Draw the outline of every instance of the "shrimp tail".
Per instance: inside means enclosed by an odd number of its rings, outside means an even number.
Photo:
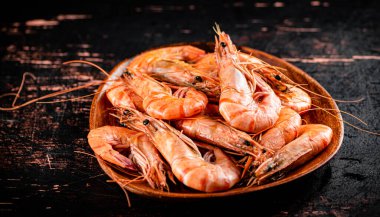
[[[136,165],[128,158],[118,152],[113,148],[118,145],[125,146],[126,144],[123,138],[116,136],[115,129],[118,130],[118,128],[113,128],[109,126],[105,126],[103,127],[94,129],[89,132],[88,137],[88,141],[91,147],[94,151],[96,155],[97,155],[104,160],[126,169],[133,171],[137,171]],[[107,133],[107,137],[103,136]]]

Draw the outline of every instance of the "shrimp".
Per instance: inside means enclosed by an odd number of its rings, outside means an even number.
[[[273,153],[277,151],[281,148],[288,143],[292,141],[297,137],[297,133],[302,123],[301,116],[295,111],[287,107],[282,107],[279,116],[279,118],[273,127],[266,131],[261,138],[259,143],[264,147],[273,151],[266,154],[262,155],[258,158],[256,158],[253,164],[255,166],[259,165],[269,158],[273,156]]]
[[[242,154],[249,154],[253,156],[258,157],[263,153],[267,152],[263,147],[253,140],[251,138],[247,133],[240,131],[217,120],[204,115],[197,115],[199,116],[178,120],[173,121],[174,126],[183,133],[191,138],[215,145],[219,147],[223,148]]]
[[[111,83],[106,83],[111,86],[109,86],[106,91],[106,95],[108,99],[114,107],[119,108],[123,108],[123,109],[131,107],[140,110],[138,111],[143,111],[143,102],[142,98],[135,93],[132,89],[128,88],[126,84],[124,83],[122,79],[116,81]]]
[[[226,33],[220,31],[219,26],[216,31],[219,37],[215,37],[216,42],[215,47],[215,51],[217,58],[217,62],[220,68],[219,73],[219,77],[221,88],[221,94],[219,102],[219,110],[224,119],[232,126],[236,128],[244,131],[253,133],[261,131],[270,127],[277,121],[281,105],[280,99],[275,94],[268,84],[255,73],[251,73],[247,68],[241,67],[239,63],[237,50],[229,37]]]
[[[284,91],[275,90],[276,94],[281,100],[282,105],[290,108],[296,111],[301,114],[305,112],[311,108],[311,97],[303,90],[295,86],[289,84],[285,84],[286,88]]]
[[[135,132],[133,132],[121,127],[116,127],[106,126],[91,130],[88,135],[88,142],[94,153],[104,160],[111,163],[121,167],[127,169],[134,171],[137,171],[136,165],[128,158],[118,152],[115,148],[118,147],[129,148],[129,144],[128,137],[130,135],[134,135]]]
[[[220,93],[219,82],[202,71],[195,68],[190,64],[183,61],[195,61],[202,57],[205,53],[204,51],[192,46],[178,46],[172,47],[158,49],[146,52],[139,55],[133,59],[128,67],[128,70],[136,74],[146,74],[158,80],[170,83],[175,85],[191,87],[203,92],[211,98],[219,98]]]
[[[126,169],[133,171],[139,170],[152,188],[163,190],[164,189],[168,189],[168,185],[166,181],[166,174],[171,178],[171,172],[167,164],[163,160],[156,148],[152,144],[147,136],[140,132],[127,129],[123,127],[109,126],[105,126],[91,130],[88,136],[88,141],[95,154],[104,160],[111,163]],[[118,152],[130,148],[130,159]]]
[[[273,89],[276,94],[280,99],[283,106],[286,106],[300,113],[304,112],[311,108],[311,98],[306,92],[290,83],[295,83],[280,72],[279,67],[272,66],[265,62],[253,56],[239,52],[239,59],[242,63],[249,70],[256,72],[262,76],[265,80]]]
[[[147,136],[143,133],[139,132],[135,136],[131,137],[131,152],[133,157],[133,161],[138,165],[148,183],[152,188],[157,189],[164,190],[162,189],[170,190],[166,179],[166,174],[172,182],[175,183],[173,175],[168,164],[162,159],[161,155],[155,147]]]
[[[318,124],[308,124],[306,125],[302,125],[297,132],[299,136],[294,140],[289,143],[277,151],[274,156],[268,159],[264,162],[255,170],[255,174],[258,183],[264,182],[269,178],[276,179],[284,175],[284,173],[301,165],[312,158],[328,146],[332,138],[332,129],[326,125]]]
[[[276,151],[291,141],[293,141],[297,136],[297,132],[300,127],[302,123],[301,116],[295,111],[291,109],[286,107],[282,107],[281,112],[280,110],[279,118],[273,127],[264,133],[260,141],[260,144],[265,147],[269,148],[274,151]]]
[[[216,148],[213,150],[215,157],[215,162],[208,162],[203,159],[196,145],[187,137],[164,122],[143,114],[131,108],[128,115],[121,120],[121,122],[132,128],[143,132],[147,134],[162,155],[170,165],[173,173],[176,178],[185,185],[193,189],[205,192],[212,192],[221,191],[229,189],[237,183],[240,179],[240,171],[235,164],[233,160],[228,157],[224,152]]]
[[[182,45],[178,46],[174,46],[161,48],[147,51],[135,57],[129,65],[128,69],[135,68],[147,70],[155,63],[157,59],[162,59],[179,60],[189,62],[195,62],[205,55],[205,51],[190,45]]]
[[[160,83],[147,75],[136,75],[129,72],[125,77],[125,81],[129,88],[133,89],[137,95],[139,95],[143,100],[143,107],[146,113],[155,118],[169,120],[174,119],[178,119],[192,116],[201,112],[205,109],[208,102],[208,98],[205,94],[190,87],[183,87],[178,89],[174,95],[172,94],[171,90],[167,85]]]
[[[219,68],[216,62],[215,55],[215,53],[208,53],[200,59],[195,63],[192,66],[197,69],[205,73],[212,78],[216,80],[219,80],[218,74]]]

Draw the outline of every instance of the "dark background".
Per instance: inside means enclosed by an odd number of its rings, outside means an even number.
[[[380,54],[379,3],[368,1],[263,1],[258,2],[244,1],[229,2],[225,1],[195,2],[166,1],[162,3],[109,1],[68,1],[32,1],[24,3],[13,1],[0,8],[0,94],[16,92],[24,72],[32,72],[38,79],[34,81],[28,78],[20,102],[70,87],[80,85],[92,80],[101,80],[105,78],[96,70],[86,66],[62,66],[63,61],[81,59],[91,61],[108,70],[124,58],[133,56],[149,48],[177,42],[213,41],[212,25],[216,22],[230,35],[236,44],[249,46],[283,58],[307,72],[318,81],[337,99],[365,99],[358,103],[338,103],[340,109],[356,115],[368,123],[368,127],[344,114],[344,119],[363,128],[379,132],[380,92]],[[132,208],[128,208],[124,193],[116,184],[108,182],[109,178],[104,174],[93,157],[83,154],[92,152],[87,143],[89,110],[92,96],[75,101],[50,104],[34,104],[18,110],[8,112],[0,111],[0,216],[31,215],[75,216],[79,215],[102,216],[225,216],[229,215],[268,216],[380,216],[380,161],[378,156],[380,152],[379,138],[345,125],[345,134],[341,149],[329,163],[309,175],[289,184],[259,192],[232,198],[184,201],[171,201],[146,198],[130,194]],[[56,99],[66,99],[94,93],[96,87],[71,93]],[[0,98],[0,106],[10,106],[11,97]],[[43,19],[43,25],[37,25],[36,19]],[[67,14],[83,15],[72,17]]]

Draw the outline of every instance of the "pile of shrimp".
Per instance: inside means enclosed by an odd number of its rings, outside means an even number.
[[[333,133],[330,127],[320,124],[303,124],[300,114],[307,112],[311,107],[311,98],[302,88],[298,87],[282,73],[283,69],[271,65],[251,55],[238,51],[228,35],[216,26],[215,49],[213,53],[207,53],[203,50],[189,45],[168,47],[147,51],[133,58],[120,78],[107,81],[106,95],[113,107],[113,114],[121,126],[105,126],[91,130],[88,135],[88,141],[95,154],[103,160],[129,173],[136,173],[153,188],[163,191],[169,191],[169,186],[182,183],[189,188],[203,192],[212,192],[225,191],[235,186],[249,186],[258,185],[282,178],[287,172],[305,163],[327,147],[331,140]]]

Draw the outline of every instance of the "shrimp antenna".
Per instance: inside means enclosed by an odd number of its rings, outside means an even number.
[[[380,133],[370,131],[359,127],[349,122],[342,119],[328,111],[331,110],[335,110],[333,109],[326,109],[321,107],[314,104],[311,104],[317,108],[308,109],[307,111],[317,110],[321,110],[325,112],[340,121],[341,121],[346,124],[360,131],[365,132],[369,134],[376,135],[376,136],[380,136]],[[359,118],[355,116],[350,114],[351,117],[353,117],[363,123],[366,124],[366,123]],[[338,110],[338,112],[342,112],[340,111]],[[348,114],[350,113],[346,113],[344,114]]]
[[[357,103],[362,101],[366,98],[364,97],[362,97],[358,99],[352,100],[345,100],[335,99],[330,96],[326,96],[319,94],[301,86],[299,86],[299,88],[305,91],[320,97],[328,99],[331,99],[337,102],[344,103]]]
[[[0,111],[11,111],[16,110],[31,104],[45,99],[50,98],[61,95],[78,90],[87,88],[91,86],[98,85],[99,85],[105,82],[101,81],[95,81],[76,87],[71,88],[64,90],[58,91],[50,94],[30,100],[22,104],[15,106],[17,105],[15,105],[11,107],[0,107]],[[10,95],[12,94],[8,94],[6,95]],[[17,93],[16,96],[17,98]]]
[[[365,98],[363,97],[358,99],[352,100],[347,100],[335,99],[330,96],[325,96],[317,93],[301,86],[299,86],[299,84],[295,82],[287,76],[280,70],[282,70],[286,72],[287,70],[281,67],[275,66],[272,65],[259,58],[254,56],[252,54],[248,54],[255,59],[261,63],[255,63],[258,64],[262,64],[261,68],[256,66],[254,69],[251,70],[257,70],[268,67],[274,70],[280,74],[282,78],[285,78],[287,84],[297,86],[301,89],[309,93],[311,93],[317,96],[328,99],[331,99],[337,102],[345,103],[360,102],[364,100]],[[248,61],[249,62],[241,62],[240,64],[246,65],[247,64],[253,64]]]
[[[106,75],[108,77],[109,75],[104,69],[97,65],[91,62],[82,60],[73,60],[65,62],[62,64],[65,65],[73,63],[81,63],[86,64],[92,66],[96,68]]]
[[[19,105],[16,105],[17,100],[20,96],[20,94],[25,84],[26,77],[27,75],[31,77],[35,80],[37,79],[35,75],[31,73],[27,72],[23,74],[23,77],[17,93],[8,93],[0,95],[0,98],[7,96],[15,96],[12,103],[11,107],[0,107],[0,111],[11,111],[16,110],[31,104],[39,102],[39,103],[50,103],[63,102],[73,100],[71,101],[78,99],[90,96],[95,94],[84,95],[86,96],[78,97],[73,99],[63,100],[44,102],[40,102],[39,101],[61,95],[78,90],[88,88],[88,87],[102,84],[105,81],[95,81],[76,87],[71,88],[64,90],[59,91],[40,97],[33,99]],[[96,68],[106,75],[109,78],[109,74],[103,69],[99,66],[93,63],[87,61],[81,60],[71,60],[73,61],[68,61],[63,63],[64,65],[74,63],[81,63],[85,64],[90,65]]]
[[[212,27],[216,34],[218,34],[218,35],[222,33],[221,28],[220,30],[220,26],[217,22],[213,23],[215,24],[215,27]]]

